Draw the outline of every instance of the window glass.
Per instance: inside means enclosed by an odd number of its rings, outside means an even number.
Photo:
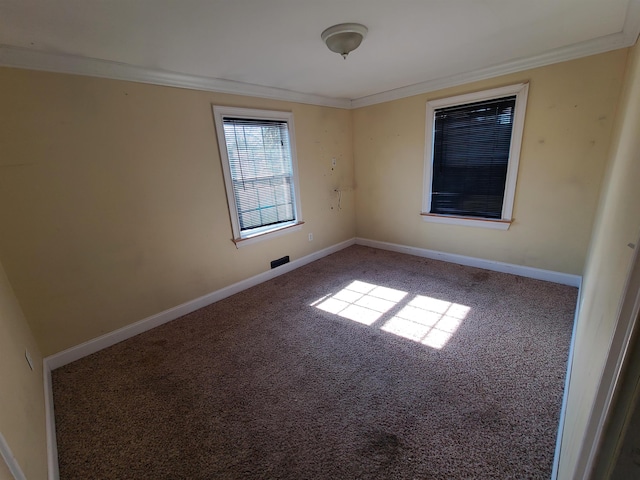
[[[429,101],[427,107],[424,182],[422,214],[424,220],[430,222],[474,226],[506,230],[512,221],[518,166],[523,133],[528,84],[524,83]]]
[[[292,113],[255,110],[227,107],[214,107],[214,112],[234,239],[238,243],[249,238],[268,233],[301,223],[299,197],[297,183],[297,172],[293,133],[293,118]]]
[[[505,98],[446,108],[436,109],[435,114],[433,157],[433,177],[431,205],[431,213],[501,219],[503,200],[505,190],[515,103],[515,96]]]
[[[229,118],[223,118],[224,132],[237,211],[241,231],[295,221],[293,174],[290,145],[287,122]]]

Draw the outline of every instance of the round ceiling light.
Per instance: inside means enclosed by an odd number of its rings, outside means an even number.
[[[330,50],[341,55],[346,59],[347,55],[352,51],[358,48],[368,31],[367,27],[363,25],[355,23],[343,23],[328,28],[322,32],[321,37],[324,42]]]

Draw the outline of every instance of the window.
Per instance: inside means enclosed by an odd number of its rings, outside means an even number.
[[[528,84],[521,84],[512,86],[427,102],[427,114],[424,191],[422,216],[426,221],[493,228],[506,230],[511,224]]]
[[[214,106],[214,115],[234,238],[234,242],[239,246],[277,232],[291,231],[302,224],[299,197],[293,123],[293,113],[266,111]]]

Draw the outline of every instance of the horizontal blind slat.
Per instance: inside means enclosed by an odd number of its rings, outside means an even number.
[[[255,119],[230,118],[224,117],[223,124],[231,175],[241,231],[288,222],[295,220],[293,173],[288,124],[284,121]]]
[[[513,124],[513,119],[516,96],[502,98],[437,109],[434,115],[433,173],[432,184],[432,204],[431,213],[435,213],[490,218],[501,218]]]

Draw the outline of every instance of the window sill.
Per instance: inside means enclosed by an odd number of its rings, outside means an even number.
[[[237,238],[232,240],[235,244],[237,248],[239,248],[265,240],[271,239],[285,234],[301,230],[304,222],[300,221],[292,225],[283,226],[266,232],[258,233],[252,236],[244,238]]]
[[[453,216],[425,213],[421,213],[423,220],[428,222],[464,226],[478,227],[491,229],[504,230],[508,230],[513,220],[498,220],[477,218],[471,217]]]

